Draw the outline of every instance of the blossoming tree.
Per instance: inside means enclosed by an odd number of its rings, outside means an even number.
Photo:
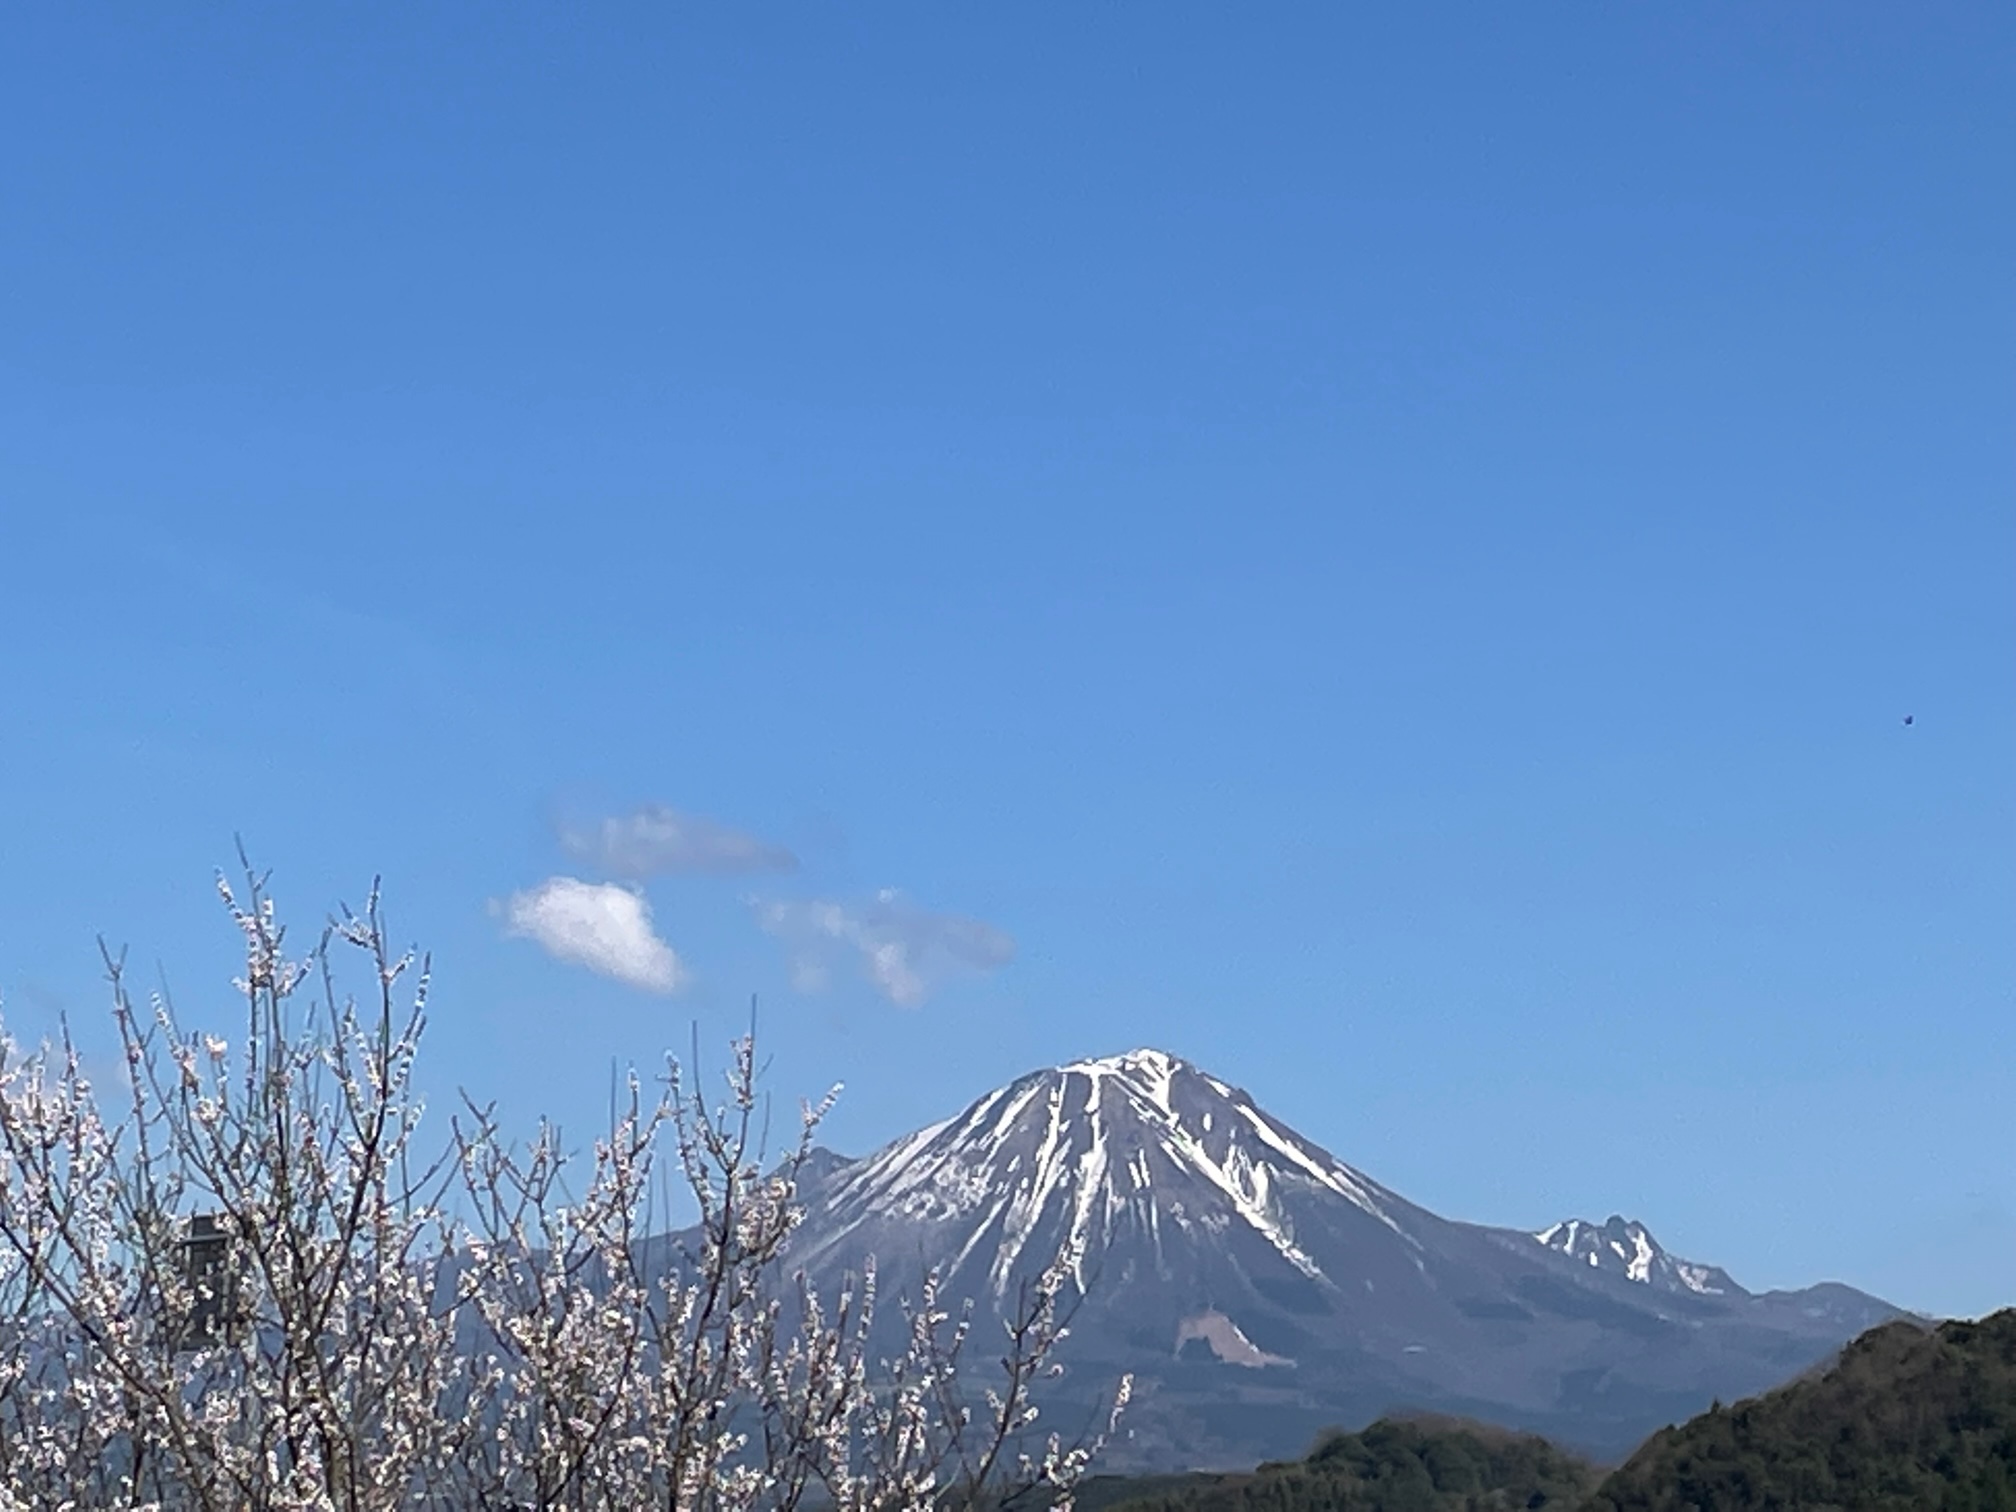
[[[1066,1333],[1068,1254],[1023,1285],[995,1380],[977,1397],[961,1371],[973,1317],[943,1306],[934,1277],[904,1304],[908,1343],[889,1359],[870,1352],[877,1297],[872,1266],[829,1298],[787,1268],[797,1177],[835,1093],[804,1107],[796,1147],[765,1171],[753,1035],[736,1042],[726,1102],[713,1107],[673,1061],[651,1093],[636,1079],[581,1170],[549,1125],[518,1145],[473,1101],[434,1148],[422,1147],[413,1068],[426,1022],[427,966],[389,948],[375,887],[362,914],[341,913],[306,950],[292,955],[263,878],[248,871],[241,887],[219,886],[245,945],[242,1034],[234,1041],[186,1027],[165,999],[135,1005],[119,957],[106,956],[125,1087],[113,1097],[94,1084],[70,1035],[24,1052],[0,1034],[0,1508],[123,1507],[232,1512],[433,1508],[640,1509],[1062,1507],[1105,1434],[1029,1442],[1036,1388]],[[693,1197],[699,1222],[675,1237],[653,1232],[662,1154]],[[362,1001],[338,991],[339,955],[349,952],[369,973]],[[1104,1429],[1110,1433],[1130,1389],[1123,1378]]]

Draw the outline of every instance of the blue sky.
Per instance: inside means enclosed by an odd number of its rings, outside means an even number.
[[[1921,1308],[1970,1313],[2016,1302],[2016,679],[2016,361],[2016,15],[2005,6],[686,8],[39,8],[13,16],[0,64],[0,977],[15,1035],[97,1017],[99,932],[170,983],[186,1015],[225,1022],[234,941],[209,886],[240,832],[304,924],[384,873],[394,928],[436,953],[428,1083],[443,1117],[458,1085],[587,1134],[603,1114],[611,1063],[726,1043],[755,993],[779,1095],[848,1084],[829,1139],[860,1152],[1035,1066],[1152,1043],[1203,1064],[1374,1177],[1451,1216],[1530,1225],[1622,1211],[1754,1287],[1839,1277]]]

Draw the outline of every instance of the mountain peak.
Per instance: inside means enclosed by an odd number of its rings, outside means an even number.
[[[1106,1077],[1116,1078],[1137,1094],[1145,1097],[1164,1114],[1174,1115],[1172,1097],[1175,1081],[1180,1074],[1199,1075],[1196,1067],[1176,1056],[1158,1049],[1143,1047],[1112,1056],[1080,1059],[1056,1068],[1055,1075],[1066,1076],[1074,1074],[1085,1076],[1096,1085]],[[1205,1077],[1219,1092],[1230,1091],[1213,1078]]]
[[[1141,1047],[1122,1053],[1103,1057],[1085,1058],[1057,1067],[1061,1071],[1076,1071],[1098,1073],[1122,1073],[1133,1072],[1172,1073],[1178,1069],[1196,1069],[1181,1058],[1163,1050],[1150,1047]]]
[[[1642,1222],[1614,1214],[1600,1225],[1579,1219],[1564,1220],[1531,1235],[1540,1246],[1596,1269],[1657,1290],[1690,1292],[1702,1296],[1742,1295],[1745,1291],[1720,1268],[1680,1259],[1665,1251]]]
[[[954,1264],[984,1267],[984,1290],[1004,1296],[1014,1268],[1028,1257],[1138,1249],[1143,1268],[1168,1269],[1175,1245],[1210,1243],[1234,1229],[1259,1246],[1250,1263],[1264,1267],[1284,1262],[1305,1281],[1333,1287],[1298,1236],[1303,1205],[1343,1197],[1359,1218],[1419,1245],[1401,1226],[1410,1205],[1260,1111],[1246,1094],[1168,1052],[1146,1047],[1032,1072],[974,1102],[963,1113],[919,1131],[841,1170],[818,1198],[820,1240],[828,1251],[868,1239],[894,1219],[929,1222],[961,1233]]]

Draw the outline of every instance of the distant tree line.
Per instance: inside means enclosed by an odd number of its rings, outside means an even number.
[[[1434,1418],[1388,1418],[1356,1433],[1331,1433],[1302,1461],[1264,1465],[1252,1473],[1162,1477],[1138,1486],[1118,1477],[1095,1477],[1078,1488],[1079,1512],[1425,1512],[1501,1512],[1545,1508],[1566,1512],[1581,1505],[1602,1477],[1594,1465],[1540,1438],[1473,1423]]]

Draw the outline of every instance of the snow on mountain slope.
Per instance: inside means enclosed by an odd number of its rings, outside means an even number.
[[[1013,1276],[1039,1266],[1062,1248],[1079,1258],[1073,1274],[1082,1287],[1084,1259],[1129,1234],[1144,1238],[1158,1256],[1166,1252],[1165,1236],[1221,1233],[1233,1227],[1260,1241],[1307,1279],[1330,1280],[1298,1239],[1290,1196],[1320,1191],[1344,1202],[1403,1243],[1419,1246],[1405,1224],[1420,1211],[1268,1116],[1243,1092],[1160,1050],[1145,1049],[1033,1072],[979,1100],[961,1114],[918,1131],[834,1173],[810,1224],[818,1239],[803,1257],[810,1264],[868,1226],[904,1219],[952,1228],[966,1236],[950,1259],[953,1270],[984,1254],[989,1291],[1003,1297]]]
[[[1710,1297],[1749,1295],[1724,1270],[1671,1256],[1656,1241],[1642,1223],[1614,1215],[1601,1225],[1579,1220],[1565,1220],[1531,1236],[1539,1245],[1589,1266],[1659,1290],[1687,1292]]]

